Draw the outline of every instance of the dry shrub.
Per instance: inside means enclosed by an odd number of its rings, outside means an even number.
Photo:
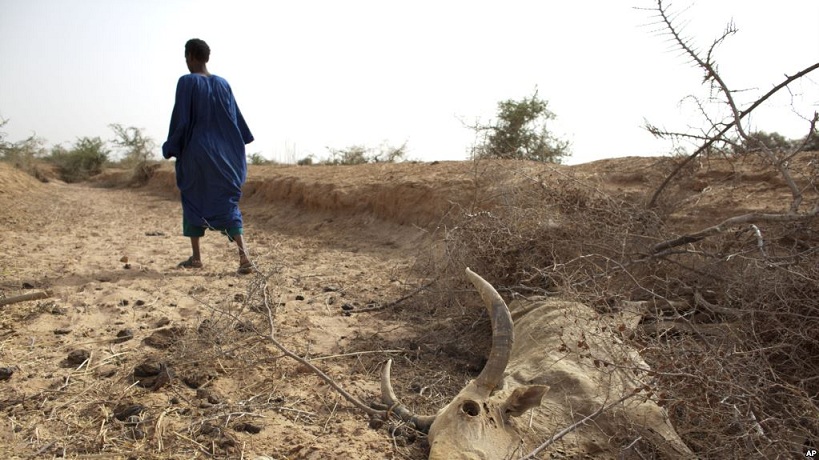
[[[136,164],[133,168],[131,176],[128,185],[135,187],[140,187],[147,184],[153,176],[157,169],[161,167],[160,163],[149,161],[143,161]]]
[[[95,186],[104,188],[141,187],[148,185],[151,180],[162,165],[161,163],[150,161],[135,163],[132,167],[125,168],[119,167],[107,167],[99,174],[87,180]]]
[[[640,253],[660,224],[657,214],[642,208],[638,200],[628,200],[610,195],[577,177],[568,168],[537,168],[532,176],[527,170],[499,172],[495,169],[483,170],[475,200],[482,205],[464,209],[444,231],[445,256],[435,268],[441,277],[463,280],[463,266],[469,266],[503,291],[521,294],[544,294],[560,289],[565,295],[582,297],[595,302],[614,296],[632,298],[638,290],[633,286],[618,288],[622,277],[632,277],[625,269],[633,267],[632,257]]]
[[[819,326],[819,225],[816,218],[794,223],[762,223],[734,228],[658,255],[651,252],[652,245],[719,222],[710,213],[698,222],[671,216],[685,205],[689,216],[697,216],[697,203],[692,198],[719,177],[722,187],[740,186],[743,179],[772,181],[766,176],[739,175],[702,165],[688,167],[680,180],[670,187],[657,208],[645,209],[643,196],[622,197],[608,193],[560,168],[530,176],[522,170],[500,173],[488,168],[476,175],[475,207],[464,206],[445,228],[438,261],[427,266],[442,280],[442,293],[471,293],[462,282],[462,267],[469,266],[489,280],[505,296],[553,293],[587,302],[603,312],[618,308],[620,300],[646,300],[643,322],[633,334],[633,340],[657,374],[657,394],[683,439],[702,457],[788,458],[819,438],[819,378],[819,346],[815,337]],[[716,202],[709,205],[730,217],[733,207]],[[452,307],[470,302],[462,295],[449,300]],[[659,173],[674,167],[672,162],[657,162]],[[485,340],[485,334],[472,340]]]
[[[808,223],[765,226],[764,254],[759,247],[759,241],[753,232],[739,231],[697,244],[695,250],[667,258],[675,264],[664,269],[661,275],[692,292],[708,297],[682,316],[692,326],[694,333],[682,334],[677,330],[640,336],[648,346],[648,355],[659,372],[660,381],[673,408],[671,415],[682,435],[698,453],[711,457],[735,456],[739,453],[753,457],[790,458],[819,437],[819,409],[816,404],[819,387],[819,346],[814,336],[819,324],[819,252],[819,233]]]

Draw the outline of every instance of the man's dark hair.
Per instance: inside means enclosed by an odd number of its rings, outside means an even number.
[[[185,54],[191,56],[198,61],[207,63],[209,61],[210,49],[206,42],[198,38],[194,38],[186,42],[185,49]]]

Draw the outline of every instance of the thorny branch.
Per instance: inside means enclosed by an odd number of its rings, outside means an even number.
[[[638,391],[634,391],[607,405],[603,405],[594,412],[585,417],[562,430],[551,437],[527,455],[521,458],[521,460],[533,460],[544,450],[570,433],[594,419],[604,412],[621,403],[633,397],[639,393]]]
[[[657,201],[664,190],[679,172],[690,162],[704,152],[708,151],[717,141],[719,141],[744,118],[761,105],[768,99],[788,85],[815,70],[819,69],[819,61],[791,76],[787,76],[785,80],[773,88],[743,111],[739,112],[738,116],[729,122],[715,135],[710,137],[693,153],[684,159],[666,178],[654,193],[648,204],[649,208],[656,207]],[[672,135],[672,133],[662,132],[656,129],[650,127],[649,129],[656,137],[661,137]]]
[[[819,215],[819,203],[813,209],[808,212],[801,214],[779,214],[753,213],[732,217],[725,220],[720,223],[694,233],[684,235],[674,239],[665,241],[654,245],[651,249],[651,254],[657,254],[669,249],[690,243],[696,242],[708,237],[722,232],[734,226],[748,223],[771,222],[790,222],[808,219]]]
[[[717,142],[732,142],[724,137],[730,130],[736,130],[740,139],[747,142],[749,137],[742,125],[741,121],[775,93],[787,87],[791,83],[819,67],[819,62],[787,78],[744,110],[740,110],[733,97],[733,92],[719,74],[712,59],[713,50],[737,29],[730,23],[721,37],[713,42],[704,60],[679,33],[662,0],[657,0],[657,12],[660,22],[675,44],[699,67],[705,71],[705,82],[711,81],[717,87],[731,110],[732,118],[715,134],[704,138],[704,142],[694,153],[683,160],[665,179],[653,195],[648,204],[649,208],[655,207],[660,195],[672,180],[688,163]],[[814,135],[819,114],[815,113],[809,124],[809,133],[805,140],[794,147],[780,158],[763,142],[757,153],[772,167],[777,170],[791,191],[792,200],[787,212],[775,214],[754,213],[731,217],[717,224],[699,231],[655,244],[651,249],[651,255],[657,255],[676,247],[701,240],[724,231],[733,226],[750,223],[767,222],[790,222],[811,219],[819,213],[819,203],[814,204],[813,208],[803,213],[798,212],[803,200],[802,190],[795,181],[789,169],[789,163],[804,147],[809,139]],[[648,130],[658,137],[671,136],[696,137],[662,131],[650,125]],[[711,128],[715,129],[719,126],[711,120]]]
[[[258,267],[255,267],[256,279],[259,284],[262,293],[261,298],[265,309],[269,329],[267,333],[253,329],[253,330],[281,351],[283,355],[292,359],[303,365],[333,388],[338,393],[356,407],[371,416],[386,419],[389,415],[388,411],[377,410],[364,403],[343,388],[329,376],[305,358],[292,351],[283,344],[276,338],[275,317],[274,307],[272,307],[268,295],[268,277],[261,273]],[[234,313],[225,312],[227,316],[231,317],[235,320],[240,320],[239,316]]]
[[[368,414],[376,417],[387,418],[388,414],[387,412],[374,409],[362,402],[357,398],[345,390],[329,376],[314,365],[308,360],[293,352],[286,347],[279,341],[275,338],[275,325],[273,309],[270,305],[266,294],[263,301],[266,309],[269,328],[269,332],[265,337],[268,341],[281,351],[286,356],[296,361],[305,366],[323,380],[341,395],[356,407]],[[263,278],[263,291],[267,292],[267,278]]]
[[[730,25],[719,39],[714,41],[708,53],[708,58],[703,60],[678,32],[662,0],[657,0],[657,11],[661,22],[679,48],[692,59],[695,64],[706,72],[704,81],[711,81],[716,83],[731,109],[733,116],[716,134],[708,137],[702,145],[693,153],[684,159],[665,179],[652,196],[648,204],[649,208],[656,207],[657,201],[662,193],[673,179],[687,164],[698,156],[712,147],[716,142],[724,140],[725,135],[736,128],[743,140],[749,138],[742,126],[741,121],[776,93],[785,88],[793,82],[819,68],[818,62],[790,76],[770,90],[744,110],[740,110],[734,100],[730,88],[720,76],[711,60],[711,55],[715,47],[736,30]],[[765,155],[771,163],[775,167],[783,174],[792,191],[798,190],[787,172],[784,161],[777,161],[769,151]],[[657,137],[676,136],[675,133],[666,132],[652,126],[648,126],[648,130]],[[810,134],[815,131],[817,115],[815,114],[811,123]],[[797,207],[801,198],[795,197],[791,213]],[[796,151],[791,154],[789,158],[799,152],[798,147]],[[712,124],[712,128],[716,128],[717,124]]]
[[[389,303],[366,308],[353,310],[350,310],[349,313],[362,313],[369,312],[378,311],[386,309],[393,307],[423,291],[427,289],[434,284],[436,280],[433,280],[426,284],[420,286],[411,292],[400,298],[396,300]]]

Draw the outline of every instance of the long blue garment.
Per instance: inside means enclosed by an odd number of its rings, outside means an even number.
[[[168,139],[163,145],[163,155],[166,159],[176,157],[176,181],[180,191],[184,218],[189,225],[222,229],[242,227],[242,216],[238,206],[242,186],[246,180],[247,170],[245,145],[254,139],[237,105],[228,82],[223,78],[213,75],[187,74],[180,78],[177,85],[175,103],[171,119]]]

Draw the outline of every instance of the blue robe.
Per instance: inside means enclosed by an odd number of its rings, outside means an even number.
[[[218,229],[243,227],[242,216],[238,206],[242,186],[246,180],[247,170],[245,145],[254,139],[237,105],[228,82],[223,78],[213,75],[209,77],[197,74],[186,74],[178,80],[175,103],[171,119],[168,139],[162,146],[164,158],[176,157],[176,182],[180,191],[184,218],[189,225]]]

